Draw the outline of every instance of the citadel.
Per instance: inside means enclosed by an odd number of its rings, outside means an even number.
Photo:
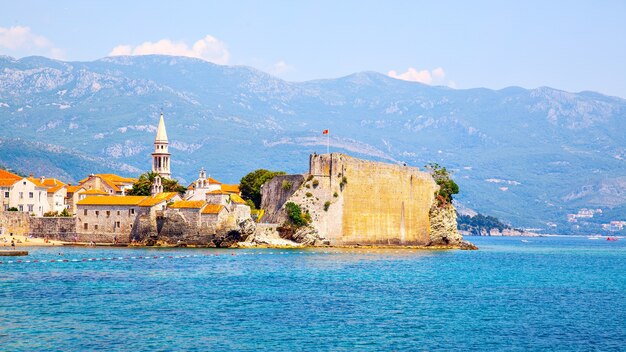
[[[197,179],[182,192],[164,191],[164,181],[172,178],[169,144],[164,118],[161,113],[156,133],[151,161],[152,181],[149,195],[127,195],[139,180],[112,174],[91,174],[76,185],[70,185],[53,178],[22,177],[0,169],[0,199],[2,206],[0,213],[0,235],[12,234],[46,238],[73,243],[206,246],[215,247],[250,246],[352,246],[369,245],[462,247],[463,241],[456,228],[456,214],[453,205],[440,206],[434,196],[439,187],[430,174],[413,167],[361,160],[337,153],[310,156],[308,173],[276,176],[261,187],[262,204],[255,216],[240,194],[239,185],[225,184],[207,176],[206,170],[201,168]],[[286,206],[294,203],[309,220],[306,226],[294,228],[288,225],[290,220]]]

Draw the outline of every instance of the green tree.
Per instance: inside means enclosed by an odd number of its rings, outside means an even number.
[[[154,172],[147,172],[140,175],[139,179],[134,183],[132,188],[126,192],[126,195],[143,196],[147,196],[151,195],[151,188],[155,178],[158,174]],[[179,184],[177,180],[164,178],[161,178],[162,183],[164,192],[179,192],[182,196],[186,191],[186,187]]]
[[[291,202],[287,202],[285,205],[285,209],[290,223],[297,227],[306,226],[310,220],[310,214],[308,217],[309,220],[307,222],[307,214],[303,214],[301,208],[298,204]]]
[[[261,196],[260,189],[262,185],[273,178],[278,175],[284,175],[286,172],[279,171],[277,172],[264,169],[258,169],[244,176],[240,181],[240,189],[241,195],[244,200],[251,200],[256,208],[260,208],[261,202]]]
[[[451,203],[453,199],[453,195],[459,193],[459,188],[457,184],[452,180],[450,176],[450,172],[445,168],[436,163],[431,163],[425,166],[432,176],[435,181],[440,187],[439,191],[437,193],[437,198],[440,206],[442,206]]]

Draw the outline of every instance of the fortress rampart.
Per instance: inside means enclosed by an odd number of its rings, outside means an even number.
[[[303,210],[311,213],[312,225],[320,236],[330,241],[331,245],[414,245],[447,244],[461,239],[456,230],[456,220],[452,206],[445,213],[436,208],[434,195],[438,187],[430,175],[414,167],[362,160],[338,153],[320,155],[312,154],[309,161],[309,173],[302,176],[305,180],[299,188],[291,190],[289,195],[280,186],[288,176],[276,178],[263,186],[263,207],[267,217],[279,223],[285,220],[283,205],[289,201],[299,204]],[[436,228],[452,233],[443,235],[446,240],[441,241],[441,234],[432,233],[433,218],[437,223]],[[280,204],[274,204],[276,199],[281,199]]]

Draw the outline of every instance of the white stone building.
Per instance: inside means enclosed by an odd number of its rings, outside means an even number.
[[[9,191],[8,204],[9,208],[15,207],[21,212],[25,212],[39,216],[43,216],[43,214],[49,211],[47,188],[33,182],[27,178],[22,178],[13,184]]]
[[[205,200],[205,195],[209,192],[221,190],[222,186],[222,183],[210,177],[207,177],[205,169],[201,168],[199,172],[199,178],[193,182],[189,185],[185,194],[185,200],[195,201],[198,200]]]

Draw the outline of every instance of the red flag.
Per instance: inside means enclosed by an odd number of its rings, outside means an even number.
[[[328,134],[329,132],[329,130],[327,129],[323,131],[323,134]]]

